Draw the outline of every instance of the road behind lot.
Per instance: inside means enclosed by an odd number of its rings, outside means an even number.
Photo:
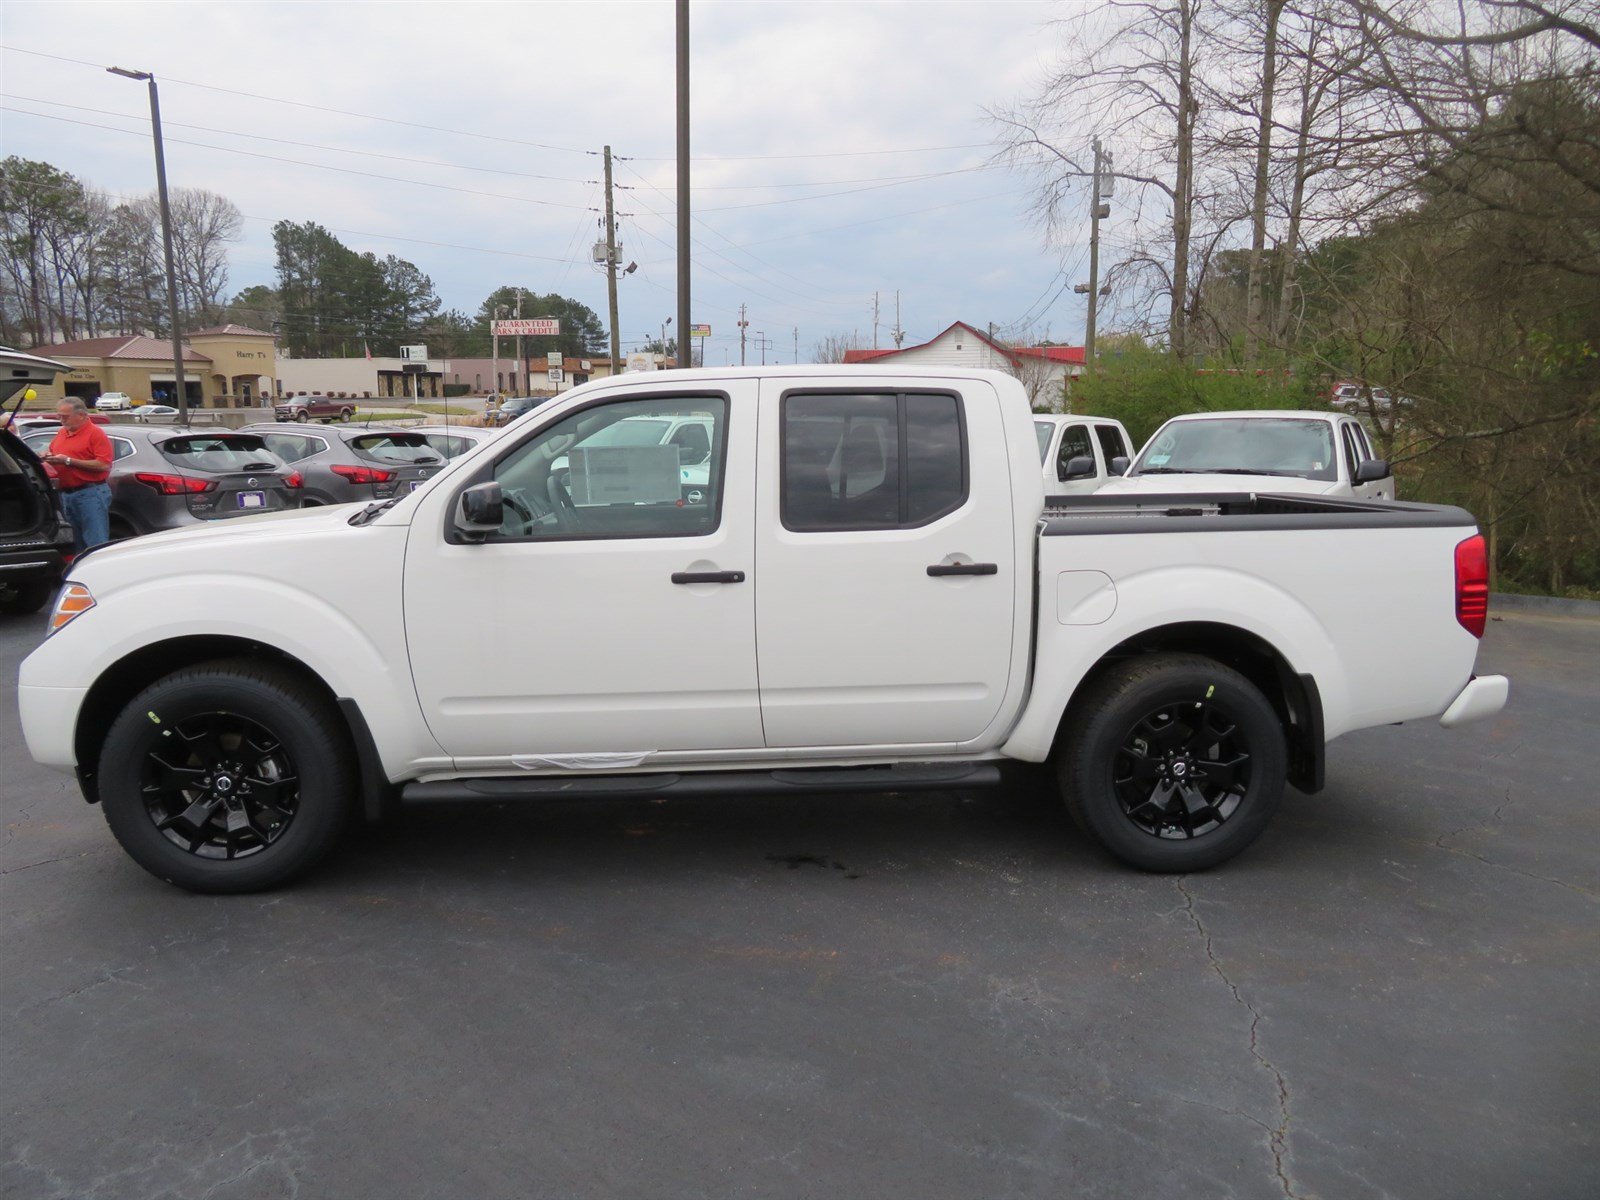
[[[1107,863],[1029,782],[996,793],[766,800],[575,802],[530,808],[413,812],[395,832],[360,838],[304,885],[272,896],[195,898],[153,881],[117,850],[98,812],[25,756],[10,687],[0,690],[0,1013],[0,1195],[7,1197],[985,1197],[1594,1197],[1600,1194],[1600,622],[1513,613],[1490,627],[1479,669],[1513,675],[1512,706],[1495,723],[1447,732],[1425,723],[1352,735],[1331,747],[1326,793],[1290,797],[1260,843],[1228,868],[1187,878],[1140,876]],[[41,630],[37,619],[0,621],[0,677],[8,679]]]

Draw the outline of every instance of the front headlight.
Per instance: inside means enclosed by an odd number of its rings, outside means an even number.
[[[69,583],[59,593],[52,611],[49,624],[49,633],[53,634],[84,612],[95,606],[95,601],[88,588],[80,583]]]

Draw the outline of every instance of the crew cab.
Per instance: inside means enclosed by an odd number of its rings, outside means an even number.
[[[51,615],[49,637],[21,664],[18,699],[27,746],[40,763],[72,773],[130,855],[157,876],[194,891],[237,892],[283,884],[321,859],[352,812],[376,819],[401,802],[533,803],[575,795],[804,792],[967,788],[1000,782],[1007,763],[1051,764],[1068,810],[1106,851],[1143,870],[1192,871],[1223,863],[1257,837],[1288,783],[1310,793],[1323,786],[1325,742],[1362,727],[1425,719],[1452,726],[1494,715],[1508,694],[1503,676],[1473,677],[1488,602],[1484,541],[1461,509],[1295,495],[1045,496],[1031,411],[1021,384],[992,371],[790,366],[622,375],[576,388],[387,501],[253,517],[100,548],[76,563]],[[608,432],[630,418],[701,423],[712,440],[705,484],[685,496],[677,445],[614,443]],[[514,620],[460,619],[489,608]]]
[[[1126,472],[1132,457],[1131,442],[1126,429],[1121,422],[1109,418],[1036,413],[1033,418],[1040,453],[1046,495],[1088,494],[1098,490],[1110,479]]]
[[[1224,490],[1280,492],[1380,500],[1396,498],[1395,479],[1387,461],[1376,457],[1362,422],[1346,414],[1317,411],[1249,411],[1191,413],[1170,419],[1157,430],[1125,473],[1100,489],[1101,494],[1115,495]]]

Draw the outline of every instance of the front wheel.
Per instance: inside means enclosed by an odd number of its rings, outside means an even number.
[[[225,659],[178,671],[139,692],[110,726],[98,767],[100,799],[112,832],[132,858],[157,877],[191,891],[222,894],[258,891],[282,885],[310,869],[331,849],[353,805],[354,784],[350,752],[338,713],[299,676],[269,663]]]
[[[300,423],[305,423],[309,421],[310,417],[308,410],[300,410],[295,416],[295,420]]]
[[[1288,757],[1280,718],[1262,693],[1240,673],[1198,654],[1162,653],[1135,660],[1100,676],[1068,713],[1069,727],[1057,768],[1066,806],[1077,823],[1117,859],[1144,870],[1175,873],[1208,869],[1232,858],[1257,838],[1282,797]]]
[[[353,411],[349,408],[342,408],[339,413],[339,421],[342,423],[347,423],[352,419]]]

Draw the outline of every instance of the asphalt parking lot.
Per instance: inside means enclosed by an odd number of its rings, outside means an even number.
[[[1511,707],[1495,723],[1449,732],[1424,724],[1355,734],[1331,746],[1326,793],[1290,797],[1259,844],[1227,868],[1187,878],[1139,876],[1102,859],[1030,781],[996,792],[774,800],[568,802],[539,808],[412,812],[395,830],[358,838],[306,883],[280,894],[232,899],[192,897],[153,880],[126,858],[68,780],[35,767],[22,747],[12,688],[0,688],[0,1012],[0,1196],[13,1197],[1127,1197],[1514,1197],[1590,1200],[1600,1189],[1600,621],[1510,613],[1490,627],[1479,668],[1513,676]],[[42,628],[40,618],[0,619],[0,675],[8,681]]]

